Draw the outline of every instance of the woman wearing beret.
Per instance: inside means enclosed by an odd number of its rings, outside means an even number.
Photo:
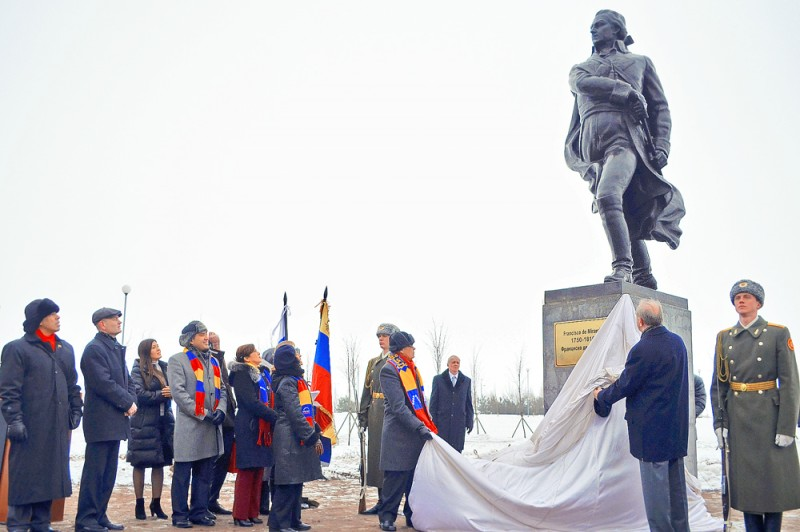
[[[133,480],[136,499],[135,516],[141,520],[146,519],[143,494],[145,469],[151,468],[152,501],[149,506],[150,513],[161,519],[167,519],[168,515],[163,512],[160,504],[163,482],[163,467],[172,463],[173,455],[173,435],[175,422],[171,407],[171,394],[166,375],[167,364],[161,361],[162,354],[158,343],[152,339],[144,339],[138,346],[138,361],[132,366],[131,379],[136,391],[138,410],[131,419],[131,434],[126,459],[133,467]]]
[[[235,486],[233,513],[235,526],[251,527],[264,521],[258,518],[259,513],[263,470],[273,464],[272,441],[272,430],[277,417],[273,409],[274,401],[269,370],[262,362],[260,353],[252,343],[238,347],[234,360],[229,365],[229,381],[235,392],[238,408],[234,422],[236,449],[236,466],[238,470]]]
[[[269,515],[269,527],[270,531],[308,530],[312,527],[301,521],[301,500],[303,483],[323,478],[319,456],[324,451],[319,437],[320,431],[314,420],[313,406],[309,387],[303,376],[304,372],[302,368],[293,343],[288,341],[278,344],[274,356],[273,388],[275,392],[275,407],[278,415],[273,438],[275,492],[271,511]]]

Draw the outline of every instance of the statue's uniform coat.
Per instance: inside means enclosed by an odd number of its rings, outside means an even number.
[[[794,437],[800,405],[800,385],[798,381],[798,371],[789,330],[782,326],[769,323],[759,316],[747,330],[738,324],[719,333],[717,339],[723,354],[729,361],[729,382],[719,381],[716,363],[711,386],[711,397],[715,428],[724,427],[729,428],[730,470],[730,500],[732,508],[749,513],[779,512],[800,508],[800,467],[796,442],[782,448],[775,444],[776,433]],[[736,392],[730,388],[730,382],[748,383],[768,381],[778,379],[779,388],[757,392]]]

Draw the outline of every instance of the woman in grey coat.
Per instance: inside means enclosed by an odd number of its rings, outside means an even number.
[[[323,450],[319,435],[319,428],[313,420],[313,409],[308,385],[303,378],[304,371],[296,354],[294,344],[288,341],[278,344],[274,356],[273,388],[275,392],[275,409],[278,415],[273,435],[273,444],[275,488],[272,510],[269,515],[269,529],[274,531],[301,530],[309,530],[311,527],[301,521],[301,499],[303,483],[323,478],[319,456]]]

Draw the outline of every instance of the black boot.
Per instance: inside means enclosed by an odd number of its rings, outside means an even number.
[[[655,278],[652,274],[650,258],[645,241],[641,240],[631,240],[631,249],[633,261],[633,266],[632,275],[634,284],[656,290],[658,286]]]
[[[258,512],[262,515],[269,515],[270,507],[270,490],[269,481],[262,481],[261,486],[260,507]]]
[[[619,281],[632,282],[632,274],[633,260],[631,254],[631,244],[628,227],[623,212],[622,198],[615,196],[606,196],[601,198],[597,198],[596,202],[612,252],[612,273],[604,278],[604,282],[614,282]]]
[[[137,498],[135,505],[135,518],[138,520],[145,520],[146,516],[144,502],[144,498]]]
[[[149,506],[150,511],[152,516],[153,514],[160,519],[167,519],[169,516],[165,513],[163,511],[160,504],[160,498],[153,498]]]

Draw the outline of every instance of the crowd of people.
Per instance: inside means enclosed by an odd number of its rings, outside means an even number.
[[[69,433],[82,423],[86,447],[75,521],[75,532],[101,532],[124,529],[124,525],[112,522],[106,512],[116,480],[121,440],[128,440],[127,460],[133,468],[136,519],[147,519],[144,494],[146,468],[151,470],[150,516],[169,519],[161,504],[165,467],[172,467],[171,516],[173,527],[215,526],[218,515],[232,515],[235,526],[250,527],[264,522],[258,515],[267,514],[269,530],[289,532],[308,530],[312,527],[301,520],[302,483],[322,478],[320,429],[313,417],[313,403],[297,347],[287,340],[261,355],[252,343],[240,346],[229,365],[219,347],[219,337],[198,320],[184,326],[178,341],[184,349],[164,362],[158,341],[149,338],[138,343],[138,359],[128,371],[124,348],[116,339],[121,330],[121,311],[106,307],[96,310],[91,319],[98,332],[85,348],[79,362],[86,394],[81,394],[73,347],[56,334],[60,329],[59,306],[48,298],[33,300],[25,307],[24,336],[4,346],[0,371],[0,408],[8,426],[7,437],[10,442],[8,469],[9,489],[7,527],[12,532],[51,531],[51,502],[72,495],[69,465]],[[217,500],[229,469],[237,471],[233,511],[224,509]]]
[[[87,344],[79,363],[84,377],[85,403],[81,395],[73,347],[60,337],[59,306],[49,299],[36,299],[25,307],[24,336],[4,346],[0,371],[0,408],[8,426],[9,454],[8,531],[50,531],[51,501],[72,495],[69,467],[69,432],[83,423],[86,446],[75,524],[76,532],[104,532],[125,528],[109,520],[108,505],[116,479],[120,440],[128,440],[127,460],[133,467],[136,519],[146,519],[144,492],[146,468],[151,468],[150,516],[168,520],[161,503],[165,467],[172,466],[171,517],[174,527],[214,526],[218,515],[232,515],[234,524],[243,528],[264,522],[258,516],[267,513],[269,530],[288,532],[312,528],[301,520],[303,483],[322,478],[320,427],[315,423],[313,401],[297,347],[287,340],[261,354],[253,344],[241,345],[227,365],[217,336],[197,320],[185,325],[178,340],[183,349],[165,363],[157,340],[143,340],[130,373],[125,365],[125,348],[115,340],[121,329],[120,310],[103,307],[91,315],[98,334]],[[730,454],[728,473],[731,506],[743,512],[747,530],[780,531],[783,511],[800,507],[800,471],[795,440],[800,404],[800,387],[792,340],[787,327],[768,322],[758,314],[764,302],[764,288],[747,278],[734,284],[729,296],[740,320],[718,334],[710,398],[719,445]],[[436,434],[461,453],[466,432],[472,431],[474,417],[469,378],[460,372],[460,359],[451,355],[444,373],[435,376],[429,405],[426,400],[423,378],[415,364],[414,336],[386,322],[376,330],[381,353],[369,361],[358,418],[362,435],[368,437],[368,451],[362,461],[366,484],[378,488],[377,504],[361,513],[377,515],[380,529],[394,532],[402,498],[406,525],[413,528],[413,511],[408,501],[421,448]],[[608,417],[613,404],[625,397],[631,454],[639,460],[645,509],[652,530],[689,530],[683,459],[687,455],[690,387],[687,350],[682,338],[663,327],[663,308],[657,300],[642,299],[635,312],[642,339],[630,350],[623,373],[607,388],[594,390],[595,413]],[[218,504],[219,488],[230,468],[237,472],[232,513]],[[698,416],[706,401],[701,378],[692,382]]]

